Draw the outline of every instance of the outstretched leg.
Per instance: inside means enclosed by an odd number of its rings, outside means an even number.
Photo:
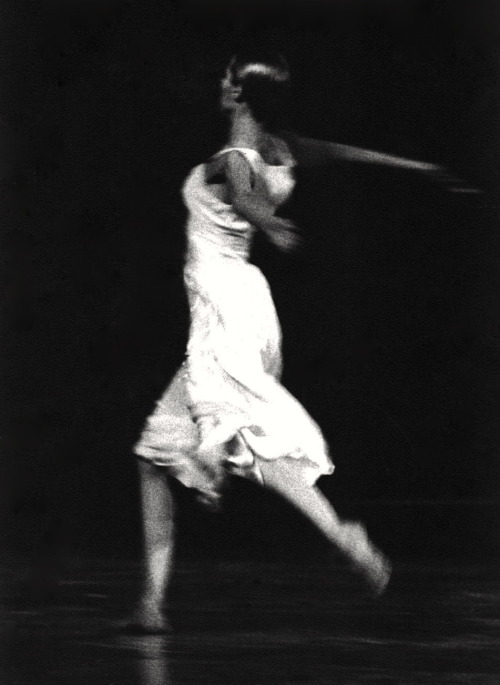
[[[163,613],[163,607],[171,573],[174,542],[174,508],[172,494],[169,487],[166,473],[162,468],[139,460],[139,469],[145,564],[142,592],[132,618],[130,625],[146,632],[161,633],[169,630],[169,625]]]
[[[265,486],[277,492],[312,521],[328,540],[338,548],[349,560],[357,571],[361,573],[377,595],[383,592],[389,580],[390,574],[390,564],[380,551],[370,542],[364,529],[361,524],[340,519],[328,500],[317,487],[308,484],[300,467],[290,459],[259,461]]]

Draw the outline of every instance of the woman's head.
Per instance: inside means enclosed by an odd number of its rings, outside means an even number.
[[[230,61],[222,87],[222,104],[224,108],[231,109],[231,103],[245,103],[256,120],[263,124],[267,128],[271,129],[281,127],[288,108],[288,99],[290,88],[290,74],[288,64],[282,55],[276,52],[268,50],[259,50],[236,54]]]

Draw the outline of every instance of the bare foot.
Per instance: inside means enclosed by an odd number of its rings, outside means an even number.
[[[347,534],[343,549],[355,571],[361,575],[370,587],[372,594],[376,597],[380,596],[385,590],[389,582],[392,571],[392,566],[388,559],[373,544],[369,539],[363,526],[358,523],[346,523],[345,528]]]
[[[390,580],[392,572],[392,566],[388,559],[381,554],[377,554],[371,561],[369,568],[359,569],[369,586],[374,597],[379,597],[384,593]]]

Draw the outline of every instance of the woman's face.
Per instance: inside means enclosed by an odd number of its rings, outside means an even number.
[[[221,109],[225,111],[229,110],[234,109],[236,103],[235,102],[234,85],[232,81],[232,76],[229,66],[220,82],[221,91],[220,94],[220,103]]]

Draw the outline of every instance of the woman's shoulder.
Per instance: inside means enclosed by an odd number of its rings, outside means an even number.
[[[268,136],[258,145],[253,145],[247,141],[232,141],[212,155],[205,164],[205,168],[211,172],[221,171],[244,160],[256,171],[260,170],[264,173],[266,167],[292,167],[296,165],[296,158],[291,135],[282,132]]]
[[[226,181],[230,176],[231,178],[245,176],[249,173],[253,176],[254,174],[259,173],[259,168],[262,163],[258,151],[250,147],[234,145],[222,148],[210,157],[204,164],[204,177],[206,182],[211,183],[217,182],[222,183]]]
[[[255,149],[250,147],[238,145],[231,145],[221,149],[213,155],[205,164],[205,168],[211,171],[222,170],[227,169],[242,162],[246,162],[251,167],[255,170],[260,160],[259,152]]]

